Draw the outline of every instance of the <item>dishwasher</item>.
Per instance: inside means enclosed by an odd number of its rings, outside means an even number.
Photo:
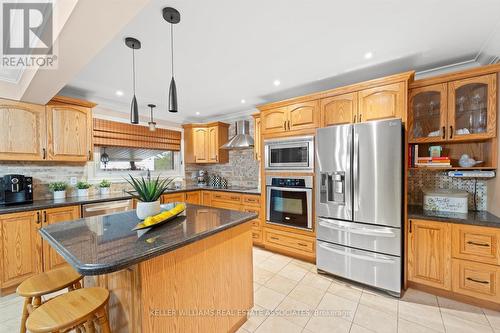
[[[82,205],[82,213],[83,217],[88,217],[95,216],[104,215],[131,210],[133,209],[133,202],[132,198],[127,200],[121,200],[104,202],[89,204]]]

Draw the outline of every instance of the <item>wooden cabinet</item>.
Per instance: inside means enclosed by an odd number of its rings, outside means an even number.
[[[263,134],[267,134],[289,132],[304,130],[314,129],[319,126],[319,101],[309,101],[307,102],[299,103],[264,111],[261,114],[261,129]]]
[[[480,263],[457,259],[453,259],[453,268],[452,291],[461,294],[497,303],[500,303],[500,292],[499,288],[500,284],[500,267],[498,266]]]
[[[45,227],[49,225],[58,223],[63,222],[75,220],[80,218],[80,206],[68,206],[66,207],[61,207],[44,210],[39,212],[42,214],[42,226]],[[43,261],[44,271],[46,271],[60,267],[67,264],[65,260],[45,241],[43,241],[43,254],[44,259]]]
[[[412,89],[409,94],[409,107],[410,111],[408,115],[409,139],[412,142],[434,142],[446,139],[447,121],[447,85],[444,83]]]
[[[193,204],[197,204],[197,205],[201,204],[201,192],[199,191],[193,191],[191,192],[186,192],[185,195],[185,202],[188,203]]]
[[[0,288],[3,289],[19,284],[25,279],[42,271],[42,238],[37,232],[41,225],[41,219],[40,212],[33,211],[26,212],[0,215],[0,255],[1,259],[0,264]]]
[[[358,115],[357,122],[386,119],[391,118],[402,118],[405,111],[405,107],[406,91],[404,82],[400,82],[392,84],[385,85],[363,90],[358,92]]]
[[[305,236],[300,234],[278,230],[274,230],[266,228],[264,228],[264,232],[263,239],[266,248],[280,250],[287,253],[301,257],[306,258],[310,258],[314,257],[315,253],[315,241],[314,237]]]
[[[470,225],[452,224],[452,257],[496,265],[500,265],[500,229],[496,228],[479,227]]]
[[[210,206],[211,204],[211,193],[208,191],[202,191],[201,194],[201,204],[206,206]]]
[[[448,105],[449,109],[448,116],[448,124],[449,134],[448,139],[452,140],[475,139],[480,139],[496,137],[497,89],[497,78],[496,74],[491,74],[448,82]]]
[[[451,231],[448,223],[419,220],[409,220],[408,248],[408,279],[411,281],[438,288],[449,290],[451,289]]]
[[[0,160],[20,160],[37,161],[46,159],[46,124],[45,107],[41,105],[30,104],[1,99],[0,102]]]
[[[162,195],[160,200],[162,204],[168,203],[179,202],[184,202],[185,200],[185,193],[182,192],[180,193],[164,194]]]
[[[183,125],[184,131],[185,153],[185,159],[186,163],[228,163],[228,151],[224,149],[219,148],[228,141],[228,129],[229,125],[221,122],[214,122],[216,123],[202,124],[189,124]]]
[[[357,106],[358,101],[357,98],[357,93],[347,93],[349,94],[344,94],[327,98],[321,100],[321,127],[336,125],[345,124],[356,122],[356,118],[358,113]]]
[[[254,117],[254,158],[259,161],[261,160],[262,149],[261,128],[261,118],[259,113],[251,115]]]

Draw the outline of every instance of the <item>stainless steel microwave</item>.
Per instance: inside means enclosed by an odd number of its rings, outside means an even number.
[[[302,136],[300,137],[294,137],[274,139],[264,140],[264,149],[265,169],[268,170],[310,171],[312,172],[314,168],[314,136]]]

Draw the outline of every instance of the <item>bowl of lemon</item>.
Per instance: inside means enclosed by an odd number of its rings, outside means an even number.
[[[158,214],[148,217],[134,227],[133,230],[138,230],[155,227],[163,224],[167,222],[172,220],[180,214],[185,211],[186,207],[185,203],[178,203],[172,208],[168,210],[163,211]]]

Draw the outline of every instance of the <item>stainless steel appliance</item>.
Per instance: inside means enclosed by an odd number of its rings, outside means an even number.
[[[266,219],[268,223],[273,223],[297,228],[308,229],[312,229],[312,194],[313,176],[295,176],[292,178],[284,178],[277,176],[266,176],[266,183],[267,196],[266,203]]]
[[[104,215],[131,210],[133,209],[133,202],[132,198],[127,200],[121,200],[104,202],[89,204],[82,205],[82,213],[83,217],[88,217],[95,216]]]
[[[236,135],[232,138],[226,143],[219,148],[226,149],[246,149],[254,147],[254,140],[250,134],[249,125],[249,120],[240,120],[235,123]]]
[[[383,289],[394,295],[400,296],[402,275],[402,186],[403,161],[402,146],[402,126],[400,120],[383,120],[350,125],[341,125],[318,129],[316,137],[316,152],[317,198],[316,203],[317,225],[317,265],[318,269],[343,277]]]
[[[0,204],[9,205],[28,203],[33,203],[33,181],[32,177],[28,177],[23,175],[13,174],[8,174],[0,178]]]
[[[313,172],[314,166],[314,136],[303,136],[301,137],[294,137],[275,139],[264,140],[265,169],[267,170],[308,171]]]

